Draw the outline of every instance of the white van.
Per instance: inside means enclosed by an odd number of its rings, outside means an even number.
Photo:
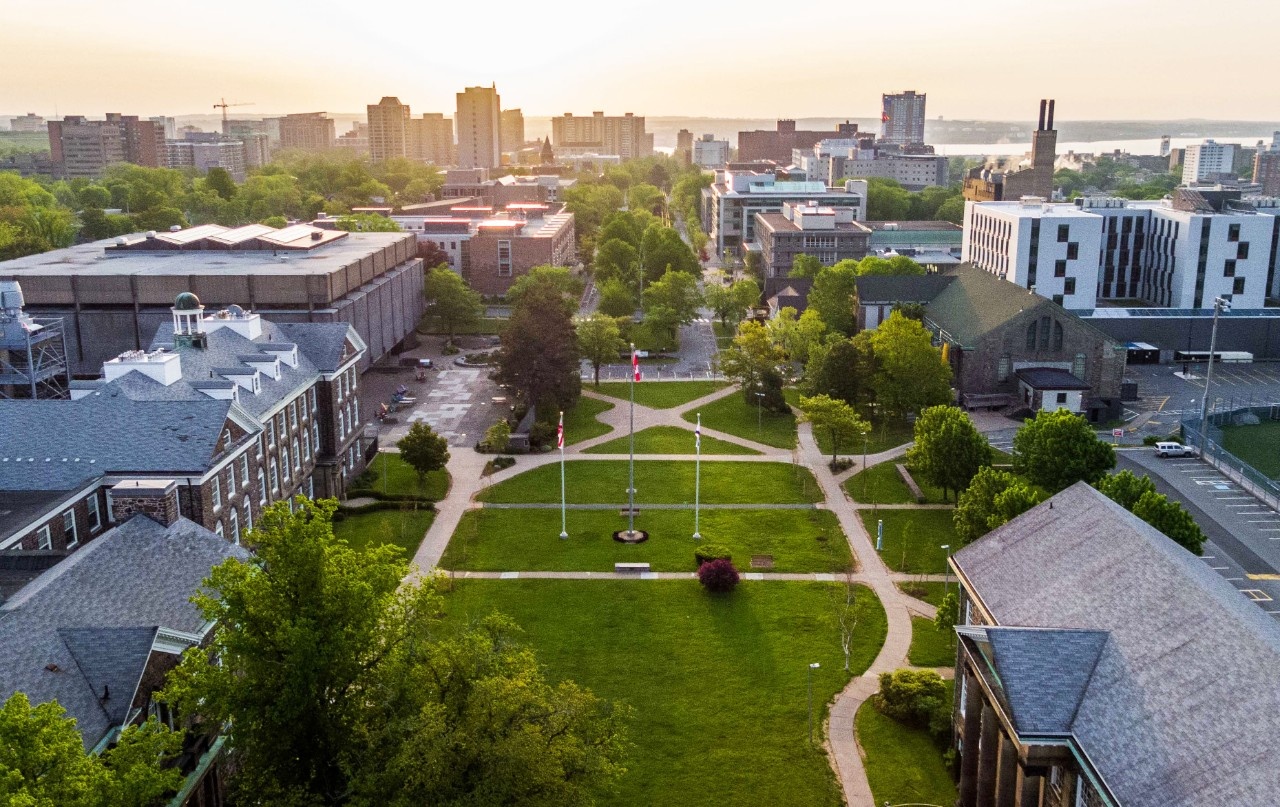
[[[1194,449],[1176,442],[1157,442],[1155,445],[1156,455],[1163,458],[1168,457],[1177,457],[1194,456]]]

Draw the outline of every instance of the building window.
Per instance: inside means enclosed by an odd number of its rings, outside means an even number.
[[[220,509],[222,503],[221,492],[219,477],[215,474],[211,481],[210,492],[213,510],[216,511]]]
[[[272,492],[278,492],[280,488],[280,481],[277,464],[275,459],[271,459],[269,464],[271,481],[271,488]]]
[[[229,520],[229,525],[233,541],[236,545],[240,545],[240,531],[238,514],[234,508],[230,508],[228,516]]]
[[[1240,242],[1237,246],[1237,258],[1243,260],[1249,257],[1249,242]]]
[[[288,448],[282,445],[280,451],[280,464],[282,469],[283,477],[286,481],[290,479],[290,461]]]
[[[1235,276],[1237,265],[1236,259],[1227,259],[1224,263],[1224,276],[1229,278]]]
[[[1062,325],[1059,321],[1055,320],[1053,324],[1053,349],[1055,352],[1063,350],[1064,330]]]
[[[1077,259],[1079,255],[1079,246],[1078,242],[1069,242],[1067,249],[1067,259],[1072,260]]]
[[[262,468],[259,466],[257,473],[258,485],[260,493],[260,503],[264,506],[268,500],[268,491],[266,483],[265,474]]]
[[[247,488],[250,483],[249,464],[247,455],[242,455],[240,458],[241,472],[241,486]]]
[[[1066,260],[1056,260],[1055,262],[1054,277],[1061,278],[1066,276],[1067,262]]]
[[[78,545],[78,532],[75,514],[73,509],[69,509],[63,513],[64,531],[64,538],[66,547],[70,548]]]
[[[42,550],[52,550],[51,531],[49,525],[43,525],[37,532],[37,549]]]
[[[285,441],[287,435],[286,424],[286,418],[283,411],[277,414],[278,429],[282,442]]]
[[[301,445],[303,456],[306,461],[310,461],[311,457],[311,447],[310,440],[304,432],[302,439]]]
[[[998,381],[1003,382],[1008,379],[1010,370],[1010,356],[1003,356],[999,359],[998,368]]]
[[[318,425],[313,423],[311,432],[312,436],[312,450],[319,453],[319,436]]]
[[[1239,277],[1234,279],[1233,284],[1233,294],[1243,294],[1245,290],[1245,277]]]
[[[217,536],[221,538],[224,537],[224,530],[223,525],[221,520],[218,520],[215,524],[214,531]]]
[[[1228,225],[1228,242],[1237,242],[1239,241],[1241,226],[1239,223],[1233,223]]]
[[[343,411],[338,411],[338,435],[339,439],[344,438],[346,433],[345,428],[345,417]]]
[[[314,499],[314,474],[308,478],[307,483],[307,495],[309,499]]]
[[[102,522],[99,502],[97,493],[96,491],[87,498],[86,503],[88,511],[89,521],[92,533],[102,528]]]
[[[1057,241],[1060,243],[1067,243],[1069,240],[1069,225],[1065,224],[1059,224],[1057,232]]]
[[[497,273],[499,277],[508,277],[512,276],[512,266],[511,243],[509,240],[501,240],[497,242]]]
[[[274,448],[276,443],[274,428],[274,420],[268,419],[264,425],[267,437],[268,445],[270,448]]]
[[[1084,381],[1086,359],[1084,353],[1077,353],[1074,358],[1072,369],[1072,374],[1078,378]]]
[[[1076,278],[1066,278],[1064,282],[1064,293],[1067,295],[1074,295],[1076,292]]]
[[[1060,392],[1056,394],[1056,403],[1061,406],[1067,403],[1067,392]]]
[[[315,412],[317,408],[317,394],[314,386],[309,390],[310,406],[310,411]]]
[[[302,466],[302,457],[301,452],[299,449],[299,442],[297,438],[292,439],[293,456],[296,468],[300,470]]]
[[[1056,294],[1052,296],[1052,301],[1056,304],[1060,306],[1064,303],[1064,295],[1060,294]]]
[[[290,403],[288,413],[289,411],[289,424],[291,430],[296,430],[298,421],[297,407],[298,403],[296,399]]]
[[[1027,326],[1026,339],[1026,350],[1033,351],[1036,349],[1037,335],[1037,324],[1034,320]]]

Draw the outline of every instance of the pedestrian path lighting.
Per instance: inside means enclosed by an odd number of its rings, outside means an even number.
[[[765,396],[765,392],[755,392],[754,394],[757,400],[758,410],[758,432],[762,431],[762,403]]]
[[[1214,309],[1212,325],[1210,346],[1206,370],[1205,385],[1201,408],[1200,429],[1200,454],[1201,458],[1205,457],[1207,443],[1209,396],[1213,365],[1216,349],[1216,336],[1220,312],[1230,311],[1230,301],[1222,297],[1216,297],[1214,301]]]
[[[945,544],[940,546],[945,552],[947,556],[947,564],[944,571],[945,576],[944,579],[944,597],[949,589],[949,570],[950,548],[950,544]]]
[[[814,670],[819,668],[820,664],[815,662],[808,665],[807,676],[808,702],[808,713],[809,741],[812,746],[813,741],[813,710],[812,687],[812,674]]]

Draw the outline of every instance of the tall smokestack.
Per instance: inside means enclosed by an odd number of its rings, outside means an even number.
[[[1049,130],[1054,130],[1054,111],[1055,99],[1049,99],[1048,104],[1047,124],[1045,128]]]
[[[1045,99],[1041,99],[1040,104],[1037,131],[1042,131],[1045,129],[1046,117],[1046,110],[1047,102]]]

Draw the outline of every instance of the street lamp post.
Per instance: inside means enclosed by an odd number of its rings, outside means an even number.
[[[808,665],[807,674],[808,706],[808,715],[809,741],[812,746],[813,743],[813,714],[812,691],[812,676],[813,670],[819,668],[820,664],[815,662]]]
[[[1206,369],[1205,388],[1201,407],[1200,430],[1200,456],[1204,458],[1207,445],[1209,397],[1213,363],[1216,350],[1216,336],[1220,313],[1230,309],[1230,302],[1222,297],[1216,297],[1214,301],[1214,309],[1211,333],[1210,347]]]
[[[765,393],[761,392],[755,392],[754,394],[757,400],[758,416],[758,433],[762,431],[762,403]]]
[[[949,592],[949,572],[950,544],[945,544],[940,546],[946,553],[947,557],[947,564],[944,571],[944,596]]]

